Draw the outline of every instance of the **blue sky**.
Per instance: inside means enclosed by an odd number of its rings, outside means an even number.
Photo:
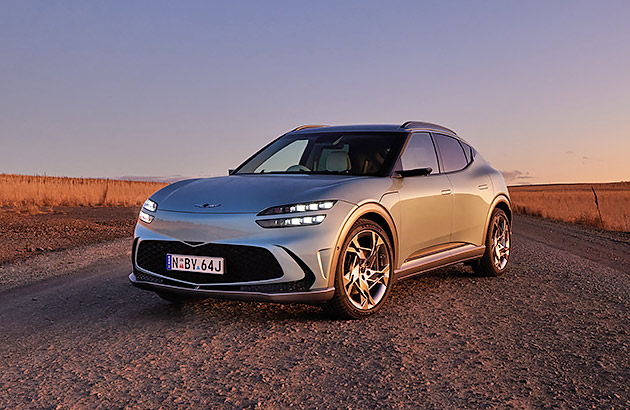
[[[585,182],[630,180],[630,24],[630,1],[484,1],[385,2],[381,1],[319,2],[280,1],[270,2],[114,2],[0,2],[0,172],[11,173],[115,177],[122,176],[221,175],[275,137],[300,124],[399,123],[413,119],[439,123],[456,130],[515,183],[548,182]]]

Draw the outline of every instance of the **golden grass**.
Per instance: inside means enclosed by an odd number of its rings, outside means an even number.
[[[63,206],[139,206],[154,192],[166,185],[161,183],[100,179],[19,175],[0,174],[0,206],[26,209],[27,213],[37,212],[38,207]]]
[[[593,226],[605,229],[619,231],[630,231],[630,182],[619,182],[621,183],[544,185],[520,186],[510,187],[509,191],[515,212],[550,219]],[[599,213],[595,201],[594,188],[599,204]]]
[[[630,231],[630,182],[619,183],[512,186],[509,190],[515,212],[550,219],[593,226],[605,229],[620,231]],[[41,207],[64,206],[138,206],[154,192],[166,185],[165,183],[82,178],[56,177],[0,174],[0,206],[16,208],[22,212],[30,214],[40,213]],[[601,216],[598,212],[592,188],[597,194]]]

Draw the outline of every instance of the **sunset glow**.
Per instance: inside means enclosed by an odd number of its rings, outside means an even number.
[[[630,27],[627,23],[629,1],[586,2],[357,2],[277,3],[192,2],[176,5],[163,2],[17,2],[0,5],[0,141],[0,173],[98,177],[159,177],[223,175],[276,136],[302,124],[402,123],[408,120],[423,120],[446,125],[471,142],[494,167],[503,171],[509,184],[630,181],[630,70]]]

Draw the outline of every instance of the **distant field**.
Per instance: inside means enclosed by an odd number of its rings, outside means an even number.
[[[38,207],[63,206],[138,206],[151,194],[165,185],[161,183],[100,179],[39,176],[0,174],[0,206],[29,209],[36,211]]]
[[[546,185],[514,186],[509,188],[514,210],[518,213],[556,220],[587,225],[610,230],[621,231],[630,231],[630,182],[622,182],[618,183],[592,184],[568,184]],[[595,198],[595,193],[599,204],[599,213]]]
[[[514,186],[509,189],[515,212],[550,219],[592,226],[610,230],[623,231],[630,231],[630,182],[599,184],[571,184]],[[152,193],[166,185],[162,183],[99,179],[0,174],[0,207],[10,207],[35,214],[46,207],[59,206],[139,206]],[[599,205],[599,213],[596,205],[593,188],[597,196]]]

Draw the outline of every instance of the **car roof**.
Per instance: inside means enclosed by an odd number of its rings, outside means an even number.
[[[329,132],[400,132],[423,131],[429,131],[446,133],[450,135],[457,136],[455,132],[445,127],[433,123],[414,121],[409,121],[401,125],[393,124],[372,124],[350,125],[329,126],[327,125],[305,125],[298,127],[286,134],[293,134],[297,133],[302,134]]]

